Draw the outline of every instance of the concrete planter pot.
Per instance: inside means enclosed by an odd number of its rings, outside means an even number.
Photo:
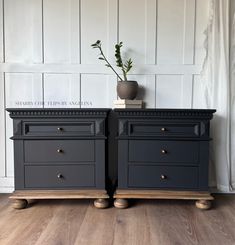
[[[117,93],[120,99],[125,99],[132,100],[136,98],[138,91],[138,83],[135,81],[118,81],[117,88]]]

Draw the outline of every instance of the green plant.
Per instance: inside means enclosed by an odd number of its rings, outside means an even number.
[[[122,71],[124,80],[120,76],[107,59],[103,52],[102,47],[101,41],[97,39],[96,43],[92,44],[91,46],[95,49],[99,49],[100,53],[99,55],[100,55],[98,59],[102,60],[106,62],[105,66],[106,66],[112,69],[113,71],[121,81],[128,81],[127,79],[127,75],[130,70],[131,70],[132,66],[132,62],[131,58],[123,62],[121,54],[121,47],[123,46],[123,42],[119,42],[119,43],[115,45],[115,51],[116,63],[117,67],[120,67]]]

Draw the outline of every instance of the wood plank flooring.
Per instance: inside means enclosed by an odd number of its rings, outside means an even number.
[[[11,202],[6,194],[0,194],[0,245],[99,245],[189,245],[193,244],[212,245],[235,245],[235,195],[216,195],[213,208],[207,211],[203,211],[196,209],[193,201],[175,200],[135,200],[130,208],[122,210],[113,208],[113,207],[103,210],[99,210],[93,207],[93,200],[42,200],[32,204],[29,208],[22,210],[14,210],[11,206]]]

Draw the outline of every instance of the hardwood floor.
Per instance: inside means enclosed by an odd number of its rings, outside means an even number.
[[[0,245],[71,245],[75,244],[80,245],[182,245],[198,244],[207,245],[235,245],[235,195],[217,195],[212,209],[207,211],[198,210],[195,206],[193,201],[169,200],[136,200],[130,208],[122,210],[111,207],[107,209],[101,210],[94,208],[92,200],[42,200],[32,204],[30,208],[19,210],[12,209],[11,202],[6,194],[0,194]]]

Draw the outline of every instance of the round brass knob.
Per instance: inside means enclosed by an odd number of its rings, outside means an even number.
[[[166,128],[162,127],[161,130],[162,132],[166,131]]]
[[[63,131],[63,128],[59,127],[56,129],[59,131]]]
[[[167,176],[163,175],[161,175],[161,178],[162,180],[167,179]]]
[[[162,149],[161,152],[162,154],[166,154],[168,152],[166,150]]]
[[[58,154],[59,153],[63,153],[63,150],[61,149],[57,149]]]
[[[59,173],[57,176],[58,180],[59,179],[63,178],[63,175]]]

